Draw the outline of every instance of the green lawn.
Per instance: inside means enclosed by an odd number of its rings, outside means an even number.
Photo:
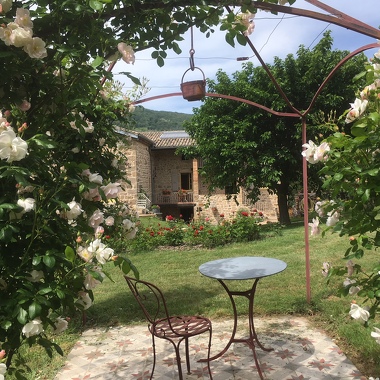
[[[365,328],[348,316],[351,299],[338,297],[338,285],[342,279],[337,279],[328,285],[321,273],[322,264],[325,260],[337,265],[345,264],[342,258],[348,243],[347,238],[340,238],[334,234],[324,237],[311,237],[310,244],[312,297],[311,304],[306,301],[304,237],[303,227],[300,223],[290,227],[283,228],[281,234],[274,233],[262,240],[249,243],[231,245],[211,250],[161,250],[145,253],[133,254],[129,257],[139,270],[141,279],[155,283],[165,292],[171,313],[201,314],[214,319],[231,318],[231,305],[225,292],[217,281],[203,276],[198,272],[198,266],[207,261],[221,258],[252,255],[277,258],[286,262],[289,266],[283,273],[259,280],[255,302],[255,313],[259,316],[279,314],[302,314],[335,338],[338,344],[365,375],[374,376],[380,373],[380,347],[370,335],[370,330]],[[118,269],[109,264],[107,268],[114,282],[107,279],[95,289],[95,304],[87,311],[87,325],[107,326],[121,324],[143,323],[142,315],[125,282]],[[62,362],[56,354],[52,362],[38,354],[38,359],[33,358],[33,364],[45,369],[37,372],[41,379],[53,379],[53,374]],[[78,329],[60,337],[60,341],[67,353],[78,336]],[[361,261],[361,265],[370,265],[376,260],[367,254]],[[240,314],[246,313],[246,305],[243,299],[237,306]],[[245,289],[247,282],[236,282],[236,286]]]

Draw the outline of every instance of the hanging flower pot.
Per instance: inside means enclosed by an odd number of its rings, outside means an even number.
[[[206,83],[205,76],[203,72],[200,68],[196,67],[193,68],[196,69],[200,70],[203,76],[203,80],[199,80],[186,82],[183,82],[185,74],[191,69],[189,67],[188,71],[187,69],[183,75],[181,83],[181,89],[184,100],[185,99],[189,101],[194,101],[201,100],[205,95],[205,91]]]

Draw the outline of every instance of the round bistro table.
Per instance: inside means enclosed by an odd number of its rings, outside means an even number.
[[[264,380],[263,375],[257,357],[255,349],[256,345],[265,351],[270,351],[274,349],[264,347],[259,341],[255,330],[253,314],[253,307],[256,289],[258,282],[261,278],[267,277],[281,272],[286,269],[287,265],[284,261],[272,258],[248,256],[243,257],[239,257],[220,259],[204,263],[199,268],[199,272],[203,275],[218,280],[226,291],[230,299],[232,305],[234,317],[234,323],[231,337],[225,348],[219,353],[208,360],[214,360],[222,356],[234,342],[241,343],[246,343],[252,350],[257,370],[261,379]],[[249,302],[248,318],[249,322],[249,337],[245,339],[239,338],[235,338],[238,322],[237,310],[234,296],[242,296],[247,298]],[[229,280],[254,280],[252,285],[247,291],[234,291],[229,288],[226,283]],[[201,359],[200,361],[206,361],[209,359]]]

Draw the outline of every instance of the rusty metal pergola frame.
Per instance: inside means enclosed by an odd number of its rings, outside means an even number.
[[[284,117],[293,117],[302,119],[302,144],[307,143],[307,126],[306,119],[321,92],[326,85],[339,68],[355,55],[370,49],[380,47],[379,43],[372,43],[361,47],[352,52],[339,62],[322,83],[315,94],[308,108],[303,111],[297,109],[289,100],[254,46],[248,37],[246,36],[247,43],[262,66],[265,70],[278,91],[285,101],[292,112],[279,112],[252,101],[233,96],[206,92],[204,96],[223,98],[246,103],[247,104],[264,110],[277,116]],[[330,15],[308,10],[258,1],[251,0],[253,4],[259,9],[301,16],[310,18],[334,24],[348,29],[380,40],[380,30],[366,24],[318,0],[304,0],[307,2],[330,13]],[[307,161],[303,157],[303,191],[304,213],[305,266],[306,272],[306,299],[309,304],[311,300],[310,265],[310,257],[308,223],[308,190]],[[159,99],[176,96],[182,96],[182,92],[176,92],[150,97],[136,101],[134,104],[138,104]],[[231,12],[230,6],[226,6],[226,11]]]

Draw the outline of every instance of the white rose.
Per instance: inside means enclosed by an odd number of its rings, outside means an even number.
[[[76,219],[83,211],[81,208],[81,204],[74,200],[68,203],[70,210],[66,211],[66,215],[67,219],[72,220]]]
[[[32,58],[39,59],[47,57],[47,51],[45,47],[45,43],[42,39],[38,37],[35,37],[25,42],[24,47],[24,51]]]
[[[57,318],[54,324],[55,327],[53,332],[56,334],[58,334],[64,331],[68,328],[68,324],[67,320],[61,317],[57,317]]]
[[[122,221],[123,227],[125,230],[129,230],[135,226],[135,224],[131,221],[129,219],[125,219]]]
[[[349,314],[352,318],[359,320],[361,320],[365,322],[368,321],[370,315],[368,311],[354,303],[353,304],[352,302],[351,307]]]
[[[89,181],[97,184],[101,185],[103,180],[102,176],[97,173],[90,173],[88,177]]]
[[[94,256],[94,253],[89,251],[87,248],[80,246],[77,250],[77,254],[86,262],[90,262]]]
[[[107,199],[116,198],[118,193],[122,190],[119,183],[109,183],[109,184],[105,186],[101,186],[101,188],[103,191]]]
[[[122,42],[118,44],[118,49],[122,56],[122,58],[126,63],[130,64],[134,64],[135,61],[135,57],[134,52],[132,47]]]
[[[97,201],[101,199],[99,191],[97,187],[95,188],[90,188],[88,192],[84,192],[82,195],[84,199],[91,201]]]
[[[83,291],[82,291],[78,293],[78,299],[76,302],[77,305],[80,305],[82,310],[86,310],[87,309],[92,305],[92,301],[88,293]]]
[[[4,375],[6,372],[7,368],[5,363],[0,363],[0,380],[4,380],[5,378],[4,379]]]
[[[97,261],[101,264],[105,264],[114,254],[114,250],[111,248],[107,248],[105,244],[102,243],[100,239],[96,239],[92,242],[91,242],[88,248],[88,251],[96,255]]]
[[[84,283],[85,288],[88,290],[94,289],[95,287],[101,283],[101,281],[100,281],[92,276],[92,275],[88,273],[85,278]],[[100,271],[96,271],[104,278],[105,277],[104,273]]]
[[[25,199],[19,199],[17,202],[18,205],[23,208],[22,214],[28,212],[29,212],[35,209],[35,200],[32,198],[27,198]]]
[[[83,127],[85,131],[85,132],[89,133],[93,133],[94,129],[93,123],[87,120],[86,121],[87,126],[85,127]]]
[[[20,27],[13,29],[10,39],[11,43],[16,47],[22,47],[24,46],[32,40],[32,31],[29,29],[25,29],[21,27]]]
[[[95,229],[104,221],[104,217],[103,212],[102,212],[98,209],[97,209],[90,218],[88,224],[90,226],[94,228]]]
[[[43,328],[40,318],[35,318],[35,319],[29,322],[23,327],[22,332],[27,338],[31,337],[32,336],[38,335],[44,331]]]
[[[12,6],[13,0],[0,0],[0,4],[2,7],[2,12],[4,13],[6,13],[10,10]]]
[[[28,280],[32,282],[38,282],[45,277],[43,271],[32,270],[30,273],[30,277],[27,277]]]
[[[13,22],[9,22],[6,27],[2,26],[0,28],[0,39],[8,46],[12,45],[11,37],[12,35],[13,30],[19,28],[18,24],[17,24]]]
[[[375,331],[371,332],[371,336],[375,339],[378,344],[380,344],[380,329],[375,327],[374,326],[374,330]]]
[[[0,137],[0,159],[5,159],[9,162],[18,161],[22,160],[27,154],[27,150],[28,146],[26,142],[19,137],[17,137],[15,133],[12,129],[8,129],[1,132]]]
[[[114,224],[114,217],[110,216],[105,219],[105,224],[108,226],[113,226]]]
[[[128,239],[133,239],[135,237],[138,230],[138,228],[133,228],[124,236]]]
[[[32,29],[33,27],[33,23],[30,17],[30,11],[24,8],[18,8],[16,11],[15,23],[16,23],[21,27],[27,29]]]

